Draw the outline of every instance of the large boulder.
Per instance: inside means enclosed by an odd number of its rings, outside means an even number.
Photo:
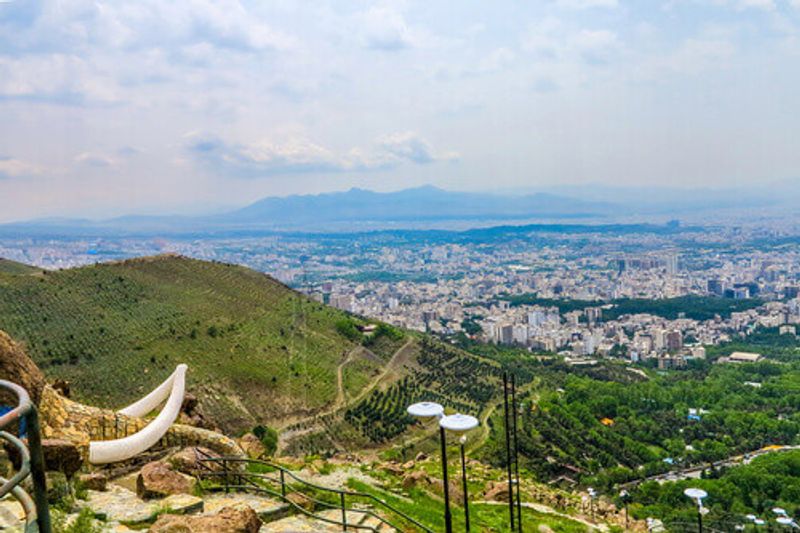
[[[509,498],[509,485],[507,481],[499,482],[490,482],[487,485],[484,492],[484,499],[488,501],[508,502]]]
[[[198,471],[206,470],[215,471],[222,471],[222,463],[211,461],[206,461],[202,462],[201,459],[208,458],[220,458],[221,456],[215,452],[207,448],[201,447],[186,447],[175,453],[166,459],[169,464],[176,470],[183,473],[191,475]]]
[[[315,504],[313,500],[303,494],[296,492],[292,492],[286,495],[286,499],[289,503],[295,506],[305,510],[309,512],[314,512]]]
[[[86,489],[101,492],[106,491],[108,483],[108,478],[106,474],[99,472],[93,472],[80,475],[78,479],[80,484]]]
[[[42,439],[42,446],[46,470],[53,470],[63,472],[69,479],[83,466],[83,457],[80,447],[75,443],[71,441],[62,439]]]
[[[195,478],[181,473],[174,470],[170,464],[162,461],[155,461],[145,465],[141,470],[137,478],[137,495],[143,499],[162,498],[169,495],[178,494],[192,494],[195,488],[196,482]]]
[[[38,404],[42,390],[46,384],[44,376],[34,362],[26,355],[21,346],[13,341],[9,335],[0,330],[0,378],[16,383],[26,389],[34,402]],[[16,405],[17,401],[15,396],[5,391],[5,389],[0,389],[0,404],[11,405]]]
[[[266,455],[266,448],[259,438],[252,433],[246,433],[239,441],[239,445],[248,457],[252,459],[259,459]]]
[[[239,508],[225,507],[215,515],[199,516],[191,516],[164,514],[159,517],[149,530],[150,533],[258,533],[262,523],[253,509],[244,506]]]

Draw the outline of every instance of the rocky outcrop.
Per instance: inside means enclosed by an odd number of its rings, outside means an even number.
[[[179,494],[190,494],[194,491],[196,484],[196,479],[187,475],[181,473],[174,470],[170,464],[160,461],[156,461],[147,464],[142,468],[137,478],[137,494],[140,498],[145,499],[163,498],[170,495]]]
[[[39,402],[42,390],[46,384],[44,376],[37,366],[25,353],[21,346],[16,343],[4,332],[0,330],[0,378],[20,385],[26,389],[35,403]],[[3,390],[0,390],[0,404],[11,405],[16,405],[16,398]]]
[[[247,506],[238,508],[226,507],[216,514],[207,516],[186,516],[166,514],[159,517],[149,530],[149,533],[257,533],[261,527],[261,521],[253,510]]]

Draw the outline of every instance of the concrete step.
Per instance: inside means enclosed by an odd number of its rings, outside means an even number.
[[[343,531],[341,526],[326,523],[318,520],[314,520],[303,515],[295,515],[264,524],[260,529],[260,533],[302,533],[307,532],[330,533]]]

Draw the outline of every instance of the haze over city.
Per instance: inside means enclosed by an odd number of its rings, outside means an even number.
[[[355,186],[383,192],[428,184],[454,190],[515,192],[584,184],[755,189],[797,182],[800,73],[800,5],[796,0],[714,0],[645,2],[606,0],[561,0],[535,3],[493,2],[490,8],[475,2],[186,2],[26,2],[0,2],[0,196],[4,201],[0,222],[59,216],[109,217],[133,213],[210,213],[240,207],[263,197],[345,190]]]

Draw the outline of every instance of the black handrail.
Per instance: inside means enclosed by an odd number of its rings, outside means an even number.
[[[10,480],[0,479],[0,498],[10,493],[18,500],[23,507],[26,516],[25,533],[52,533],[47,495],[44,462],[38,416],[38,412],[27,391],[17,384],[4,380],[0,380],[0,387],[9,390],[17,396],[17,407],[0,417],[0,429],[19,420],[26,422],[27,444],[8,432],[0,430],[0,439],[7,441],[18,450],[20,457],[20,468]],[[29,474],[32,478],[34,497],[33,500],[19,485]]]
[[[342,526],[343,530],[352,529],[363,529],[377,531],[374,527],[357,524],[351,524],[347,522],[347,513],[360,513],[373,517],[382,523],[397,530],[403,529],[383,517],[369,510],[345,507],[345,501],[347,497],[357,497],[369,500],[378,506],[398,516],[426,533],[434,533],[434,531],[395,507],[371,494],[355,491],[321,486],[301,478],[291,471],[279,465],[267,461],[238,457],[212,457],[198,448],[198,461],[201,465],[205,462],[222,464],[223,471],[214,471],[205,465],[200,477],[216,478],[220,477],[225,479],[225,490],[234,489],[256,490],[267,493],[288,503],[304,514],[322,521]],[[338,521],[317,515],[308,511],[292,501],[287,496],[287,475],[293,480],[300,484],[319,491],[337,495],[340,501],[339,506],[313,498],[294,489],[288,491],[300,494],[312,501],[333,508],[340,507],[342,511],[342,520]],[[261,473],[239,472],[231,473],[227,467],[228,463],[245,464],[256,464],[272,468],[280,472],[279,479]],[[228,476],[235,476],[239,479],[245,478],[265,480],[280,484],[281,488],[280,492],[274,491],[262,486],[256,487],[249,485],[230,485]]]

